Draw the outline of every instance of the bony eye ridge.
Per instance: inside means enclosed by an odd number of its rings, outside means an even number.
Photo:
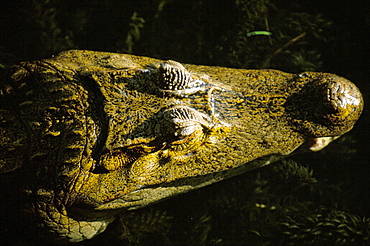
[[[210,129],[212,126],[210,119],[205,115],[189,107],[182,106],[178,106],[169,109],[163,112],[160,117],[162,120],[157,123],[157,133],[161,138],[165,139],[169,144],[170,148],[176,150],[180,148],[181,150],[189,148],[193,148],[204,142],[207,135],[207,129]]]
[[[158,87],[163,90],[176,91],[186,91],[190,89],[198,87],[204,83],[203,81],[196,78],[179,63],[171,60],[170,61],[164,62],[159,65],[157,78],[155,81]]]

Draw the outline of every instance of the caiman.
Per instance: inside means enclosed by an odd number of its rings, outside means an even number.
[[[26,62],[13,66],[9,75],[1,80],[0,95],[1,104],[0,119],[0,163],[2,190],[2,204],[13,202],[22,213],[20,221],[28,221],[30,228],[46,238],[61,241],[77,242],[91,238],[104,231],[120,210],[132,210],[149,205],[169,197],[190,191],[247,171],[269,164],[294,153],[317,151],[352,128],[359,117],[363,107],[362,95],[354,84],[342,77],[328,73],[308,72],[292,74],[274,70],[249,70],[185,64],[132,55],[78,50],[70,50],[49,59]]]

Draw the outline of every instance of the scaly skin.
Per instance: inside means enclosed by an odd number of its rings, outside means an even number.
[[[25,62],[13,67],[13,72],[9,79],[1,82],[1,118],[0,129],[1,151],[0,170],[7,178],[14,177],[21,181],[16,184],[17,197],[22,197],[23,209],[26,213],[35,215],[35,224],[41,225],[51,238],[74,242],[89,239],[102,232],[114,218],[117,209],[136,209],[168,197],[189,191],[273,162],[294,152],[313,151],[323,148],[333,139],[349,131],[360,116],[363,106],[362,93],[349,81],[336,75],[310,72],[295,75],[273,70],[248,70],[192,65],[182,65],[173,61],[166,62],[150,58],[110,53],[74,50],[61,53],[56,57],[39,61]]]

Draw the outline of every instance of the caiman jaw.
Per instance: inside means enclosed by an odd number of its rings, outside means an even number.
[[[171,90],[166,90],[167,94],[165,107],[157,109],[150,118],[143,123],[146,127],[138,128],[136,134],[141,137],[130,139],[122,139],[121,143],[125,144],[118,148],[115,144],[108,142],[109,152],[101,161],[99,165],[105,168],[106,172],[101,174],[100,183],[109,186],[115,192],[108,191],[106,197],[97,201],[95,209],[101,210],[144,206],[163,198],[198,188],[226,177],[243,169],[250,170],[262,166],[277,160],[292,154],[321,150],[334,140],[351,129],[362,110],[362,98],[358,89],[351,82],[335,75],[309,72],[294,77],[290,80],[283,76],[285,83],[270,86],[266,92],[252,92],[244,85],[225,85],[221,83],[206,87],[201,87],[198,91],[185,94],[171,94]],[[255,74],[260,74],[259,81],[263,80],[264,72],[254,71],[243,76],[252,81]],[[176,70],[180,78],[187,78],[183,82],[193,81],[190,73]],[[146,83],[150,84],[157,76],[147,78]],[[114,164],[118,161],[124,165],[118,166]],[[122,180],[121,183],[111,182],[115,180]],[[271,70],[269,74],[277,73]],[[138,101],[140,105],[146,102]]]

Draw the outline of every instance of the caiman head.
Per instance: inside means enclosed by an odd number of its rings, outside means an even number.
[[[348,80],[333,74],[308,72],[299,74],[290,74],[274,70],[249,70],[181,64],[173,61],[165,62],[150,58],[91,51],[67,51],[54,58],[33,62],[26,62],[14,67],[14,72],[1,100],[8,103],[3,108],[2,136],[1,171],[6,172],[21,172],[35,182],[27,181],[21,188],[27,195],[44,224],[59,236],[74,241],[90,238],[103,231],[112,218],[113,211],[120,209],[135,209],[172,196],[192,190],[267,164],[297,152],[320,150],[332,140],[349,131],[360,116],[363,106],[363,99],[357,87]],[[68,218],[68,222],[62,222],[62,218]]]

